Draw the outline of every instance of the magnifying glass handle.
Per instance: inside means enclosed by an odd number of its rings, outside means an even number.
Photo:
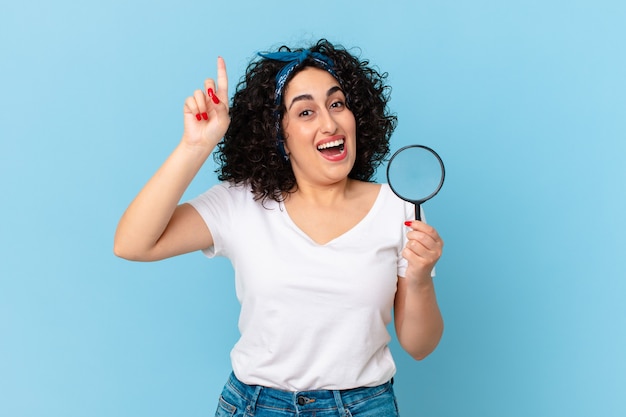
[[[415,204],[415,218],[416,220],[421,221],[421,208],[420,204]]]

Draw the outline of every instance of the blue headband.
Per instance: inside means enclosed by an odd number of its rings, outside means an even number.
[[[330,58],[323,54],[317,52],[313,52],[309,49],[305,49],[299,52],[290,52],[282,51],[270,53],[257,53],[260,57],[271,60],[286,62],[286,65],[276,74],[275,103],[278,107],[281,103],[285,85],[287,80],[294,70],[302,64],[306,59],[310,57],[318,63],[336,79],[338,78],[333,68],[334,64]],[[277,146],[280,152],[287,161],[288,159],[284,146],[284,140],[280,125],[280,113],[277,109],[276,116]]]
[[[266,59],[284,62],[287,64],[276,74],[275,104],[279,105],[282,99],[282,96],[286,81],[294,70],[302,64],[306,59],[310,57],[319,64],[334,77],[338,78],[333,68],[334,64],[330,58],[323,54],[317,52],[313,52],[309,49],[305,49],[300,52],[290,52],[282,51],[270,53],[258,53],[258,55]]]

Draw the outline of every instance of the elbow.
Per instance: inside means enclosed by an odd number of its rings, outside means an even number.
[[[405,343],[400,343],[403,348],[414,360],[421,361],[428,357],[432,353],[433,353],[439,344],[443,334],[443,326],[441,326],[428,335],[418,340],[414,339],[410,341],[406,341]]]
[[[118,227],[118,230],[116,230],[113,241],[113,253],[116,257],[128,260],[133,260],[132,251],[131,252],[132,245],[129,245],[127,241],[123,236]]]
[[[404,350],[411,356],[411,358],[417,361],[421,361],[423,360],[431,354],[434,350],[434,348],[426,350],[419,350],[411,351],[407,349]]]
[[[426,352],[420,352],[410,353],[409,351],[409,355],[416,361],[421,361],[423,360],[431,354],[434,349],[433,350]]]
[[[426,346],[421,349],[412,351],[407,349],[405,349],[410,356],[415,360],[417,361],[421,361],[428,357],[436,348],[438,344],[439,343],[437,343],[430,346]]]
[[[130,260],[129,256],[125,251],[124,249],[119,246],[115,244],[114,243],[113,249],[113,253],[116,257],[124,259]]]
[[[126,233],[118,229],[115,233],[113,241],[113,254],[117,257],[131,261],[151,261],[153,260],[155,245],[150,245],[140,239],[138,239],[132,234]]]
[[[122,239],[115,238],[113,246],[113,252],[115,256],[126,260],[133,261],[146,261],[150,260],[148,254],[140,251],[136,248],[131,245],[126,244]]]
[[[118,243],[120,242],[115,241],[113,247],[113,252],[115,256],[123,259],[130,260],[137,260],[135,255],[127,248],[122,244]]]

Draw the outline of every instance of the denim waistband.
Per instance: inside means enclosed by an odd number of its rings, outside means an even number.
[[[261,407],[279,408],[283,410],[302,411],[310,410],[335,409],[343,410],[345,408],[379,395],[392,389],[392,381],[373,387],[364,387],[342,390],[328,390],[288,391],[255,385],[248,385],[238,380],[232,372],[226,384],[232,388],[254,408]]]

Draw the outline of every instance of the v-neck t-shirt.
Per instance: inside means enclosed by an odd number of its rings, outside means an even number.
[[[414,219],[414,206],[396,197],[387,184],[382,184],[378,196],[366,216],[351,229],[325,244],[316,243],[294,223],[282,204],[273,200],[255,200],[249,186],[220,183],[189,202],[203,218],[213,237],[214,245],[202,251],[209,257],[222,256],[229,258],[234,268],[236,294],[241,306],[239,321],[240,338],[230,353],[233,371],[243,383],[294,391],[321,389],[343,389],[384,384],[395,374],[396,367],[388,346],[390,335],[387,328],[391,321],[398,276],[404,276],[408,262],[400,254],[406,243],[407,228],[403,222]]]

